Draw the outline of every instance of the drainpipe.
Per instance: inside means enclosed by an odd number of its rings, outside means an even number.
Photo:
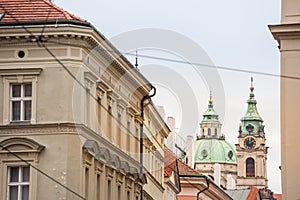
[[[155,87],[151,85],[151,91],[153,88],[153,94],[149,95],[150,94],[143,96],[143,97],[140,103],[141,109],[141,113],[142,123],[140,125],[140,179],[142,179],[143,173],[143,140],[144,134],[143,134],[144,116],[144,107],[145,107],[150,103],[145,104],[145,101],[153,97],[156,93],[156,89]],[[141,187],[141,196],[140,200],[143,200],[143,184]]]
[[[202,190],[200,190],[197,194],[197,200],[200,200],[200,194],[207,190],[208,188],[209,190],[209,180],[206,176],[205,179],[206,181],[207,187]]]

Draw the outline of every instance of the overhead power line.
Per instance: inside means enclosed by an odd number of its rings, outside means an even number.
[[[232,67],[219,65],[215,65],[202,63],[190,61],[176,59],[158,56],[149,55],[145,54],[140,54],[139,52],[139,57],[155,60],[163,61],[188,65],[192,65],[200,67],[210,68],[228,71],[239,72],[241,73],[254,74],[272,77],[289,79],[300,80],[300,77],[296,76],[283,75],[265,72],[250,70],[239,68]],[[85,46],[75,44],[60,42],[48,40],[47,43],[52,43],[64,45],[66,46],[81,47],[88,48]],[[121,52],[122,54],[135,57],[137,53],[125,52]],[[105,51],[110,53],[114,52],[106,49],[98,49],[101,51]]]
[[[145,58],[164,61],[176,63],[193,65],[202,67],[215,68],[223,70],[234,71],[238,72],[256,74],[268,76],[286,78],[300,80],[300,77],[287,76],[268,73],[254,71],[250,70],[246,70],[228,67],[211,65],[199,63],[173,59],[155,56],[139,54],[139,57],[143,57]],[[45,44],[45,41],[41,40],[43,34],[45,30],[45,26],[44,26],[40,35],[35,35],[28,30],[23,24],[22,28],[31,36],[36,39],[33,41],[29,41],[32,42],[36,42],[40,47],[45,49],[63,69],[67,71],[67,72],[79,85],[85,89],[84,85],[71,73],[68,69],[55,55]],[[29,165],[34,169],[48,178],[74,194],[80,198],[85,199],[84,197],[83,197],[79,194],[68,187],[62,184],[38,168],[32,165],[28,162],[15,153],[6,148],[1,145],[0,146],[1,147],[9,153],[13,155],[21,161],[24,162]],[[125,53],[127,52],[123,53],[123,54],[131,56],[135,56],[135,54],[131,53]],[[95,97],[89,92],[88,94],[92,96],[93,99],[97,102],[98,102],[96,97]],[[71,46],[73,44],[65,43],[66,44],[62,43],[59,44],[65,45],[69,45]],[[191,184],[194,188],[200,189],[195,185]],[[8,13],[4,7],[0,5],[1,9],[2,8]],[[118,120],[115,116],[111,116],[113,119]],[[18,21],[12,14],[11,16],[18,22]],[[52,42],[53,44],[53,41],[46,41],[50,43]],[[121,126],[125,127],[126,128],[122,123]],[[106,109],[102,104],[101,106]],[[49,15],[51,13],[48,13],[48,17]],[[188,180],[187,181],[190,183]]]

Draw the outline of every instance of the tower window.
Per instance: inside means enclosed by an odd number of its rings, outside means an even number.
[[[246,161],[246,177],[255,177],[255,162],[253,158],[248,158]]]
[[[208,128],[208,136],[212,135],[211,134],[211,130],[212,129]]]
[[[217,128],[215,128],[215,133],[214,133],[216,137],[217,135]]]

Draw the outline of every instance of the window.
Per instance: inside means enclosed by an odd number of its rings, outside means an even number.
[[[98,120],[99,130],[101,130],[101,113],[102,107],[101,109],[102,105],[101,102],[101,98],[98,97],[97,104],[97,115],[98,113],[97,120]]]
[[[215,128],[215,133],[214,133],[216,137],[217,135],[217,128]]]
[[[11,84],[10,89],[11,87],[10,98],[11,121],[29,121],[31,120],[32,100],[32,84],[30,83],[24,83],[20,84]]]
[[[11,124],[9,123],[13,122],[23,122],[25,121],[32,124],[36,123],[36,105],[37,95],[38,75],[42,72],[42,68],[25,68],[23,69],[0,69],[0,74],[3,78],[3,95],[0,97],[3,97],[3,125]]]
[[[112,128],[112,117],[113,119],[112,112],[112,108],[110,107],[108,107],[107,112],[107,129],[108,139],[111,140],[112,138],[112,132],[111,134]]]
[[[39,154],[45,147],[31,139],[16,137],[17,138],[12,137],[2,141],[0,141],[0,161],[1,165],[0,170],[1,183],[0,192],[0,200],[36,200],[36,190],[30,188],[37,188],[37,170],[31,170],[29,166],[30,164],[38,167],[38,163]],[[21,156],[24,162],[16,159],[15,155]],[[4,149],[8,149],[14,153],[14,155],[10,153]]]
[[[121,115],[122,114],[118,113],[117,118],[117,124],[118,122],[117,127],[117,135],[118,133],[117,138],[117,146],[121,147],[122,133],[122,126],[121,128],[122,124],[121,119]]]
[[[28,200],[29,198],[29,183],[30,171],[30,167],[28,166],[18,166],[16,167],[8,167],[8,193],[7,191],[8,200]]]
[[[111,180],[108,180],[107,187],[107,200],[111,200]]]
[[[130,145],[131,147],[131,141],[130,143],[131,139],[131,135],[130,128],[131,124],[129,120],[127,122],[127,130],[126,139],[126,143],[127,151],[130,152],[131,150]]]
[[[87,200],[89,197],[89,169],[87,166],[85,169],[85,196]]]
[[[85,92],[86,97],[85,102],[85,122],[87,126],[90,126],[90,102],[91,104],[90,100],[90,96],[93,94],[89,93],[92,91],[90,89],[86,89]]]
[[[130,191],[127,191],[127,200],[130,200]]]
[[[101,198],[101,183],[100,185],[101,181],[101,177],[100,174],[97,174],[97,183],[96,188],[97,192],[96,190],[97,196],[97,200],[100,200]]]
[[[212,129],[208,128],[208,136],[212,135],[211,134],[211,130]]]
[[[248,158],[246,161],[246,177],[255,177],[255,162],[253,158]]]
[[[118,200],[122,199],[121,198],[121,187],[122,186],[118,185],[117,190],[118,195],[116,196],[118,196]]]

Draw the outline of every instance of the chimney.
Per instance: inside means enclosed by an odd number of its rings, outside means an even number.
[[[219,163],[215,163],[213,166],[214,170],[214,182],[219,186],[220,186],[221,174],[220,164]]]
[[[156,108],[158,112],[164,121],[165,121],[165,110],[164,106],[156,105]]]
[[[187,135],[186,144],[186,150],[188,161],[187,165],[188,164],[191,168],[194,168],[194,156],[193,158],[194,152],[194,140],[193,136],[189,135],[188,137]]]
[[[176,125],[175,122],[175,118],[173,117],[168,117],[167,120],[167,124],[169,127],[171,131],[167,138],[167,142],[166,146],[174,153],[176,153],[175,150],[176,135],[175,130]]]
[[[231,174],[227,174],[227,184],[226,188],[229,190],[233,190],[236,189],[236,184],[234,179]]]

